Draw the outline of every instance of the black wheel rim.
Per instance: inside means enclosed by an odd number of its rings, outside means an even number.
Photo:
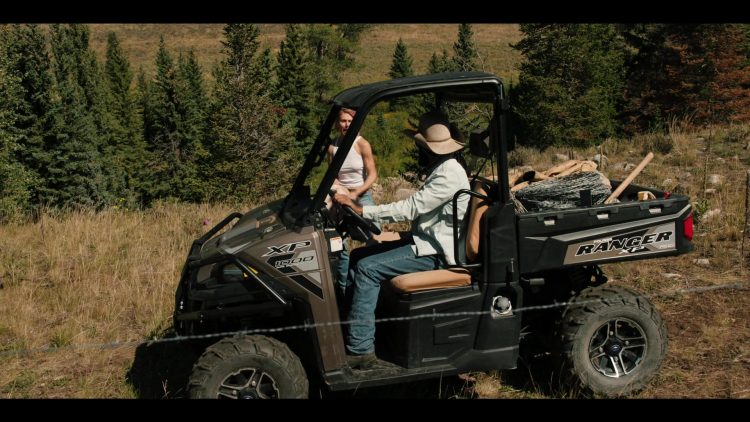
[[[264,399],[279,398],[279,390],[275,379],[269,373],[256,368],[242,368],[224,378],[219,387],[218,394],[218,398],[229,399]]]
[[[589,342],[589,355],[591,363],[597,371],[608,377],[617,378],[629,375],[639,367],[647,353],[647,345],[645,332],[639,324],[627,318],[617,318],[608,321],[597,329]]]

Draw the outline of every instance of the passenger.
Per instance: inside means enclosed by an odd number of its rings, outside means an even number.
[[[348,196],[362,205],[375,205],[370,189],[377,178],[377,171],[371,147],[369,143],[363,136],[357,135],[350,149],[334,183],[333,189],[340,193],[348,191]],[[336,125],[340,132],[340,136],[328,147],[328,158],[329,164],[338,150],[341,141],[348,130],[357,111],[347,108],[341,108]],[[344,251],[341,253],[338,270],[339,276],[339,293],[343,299],[344,290],[349,264],[349,257],[348,246],[345,245]]]
[[[462,189],[469,189],[469,181],[464,168],[454,155],[464,147],[451,136],[449,120],[442,114],[433,112],[421,116],[418,131],[411,134],[425,159],[426,177],[424,185],[407,199],[389,204],[361,206],[353,202],[349,196],[338,194],[333,198],[338,204],[351,206],[359,215],[375,222],[384,223],[411,220],[412,234],[401,240],[360,248],[352,252],[350,269],[347,280],[346,294],[349,311],[345,319],[350,322],[345,337],[347,362],[350,367],[364,369],[372,366],[375,361],[375,311],[381,283],[403,274],[439,269],[454,264],[453,217],[452,202],[454,194]],[[465,214],[469,200],[469,196],[461,196],[458,203],[459,222]]]

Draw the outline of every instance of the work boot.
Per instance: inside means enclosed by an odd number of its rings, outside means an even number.
[[[363,369],[361,370],[372,368],[377,361],[377,358],[374,352],[373,352],[362,355],[347,355],[346,358],[347,364],[350,368],[355,369]]]

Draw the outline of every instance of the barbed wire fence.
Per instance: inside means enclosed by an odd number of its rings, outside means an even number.
[[[11,356],[26,356],[36,353],[49,353],[70,350],[101,350],[114,349],[131,346],[150,345],[162,343],[201,340],[212,338],[220,338],[239,335],[268,334],[297,330],[305,330],[323,327],[354,324],[358,323],[371,322],[379,323],[405,321],[420,319],[431,319],[460,316],[477,316],[490,315],[492,311],[471,311],[444,313],[435,312],[411,316],[379,318],[372,320],[360,320],[330,321],[290,325],[279,327],[248,329],[197,335],[181,336],[159,338],[155,337],[147,340],[136,340],[118,341],[106,343],[88,343],[36,348],[20,348],[1,351],[0,357]],[[692,293],[705,293],[720,290],[750,290],[750,282],[739,280],[738,281],[708,286],[675,289],[668,291],[636,295],[637,298],[647,298],[675,296]],[[619,299],[631,299],[635,296],[613,296],[603,299],[587,300],[571,302],[558,302],[549,304],[528,306],[513,309],[512,313],[518,313],[547,310],[571,306],[585,306],[593,303],[608,302]]]

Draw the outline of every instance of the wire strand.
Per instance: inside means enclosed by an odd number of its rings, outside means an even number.
[[[94,349],[98,350],[113,349],[130,346],[151,345],[161,343],[185,341],[242,335],[258,334],[310,329],[324,327],[349,325],[359,323],[379,323],[462,316],[476,316],[489,315],[492,311],[470,311],[443,313],[436,312],[411,316],[339,321],[329,321],[306,324],[298,324],[279,327],[241,330],[195,335],[158,338],[142,341],[133,340],[120,342],[76,344],[61,346],[50,346],[32,349],[13,349],[0,352],[0,356],[27,355],[34,353],[41,353],[56,352],[66,350],[75,350]],[[750,283],[738,281],[716,285],[677,289],[669,291],[638,295],[634,297],[647,298],[665,296],[673,296],[691,293],[702,293],[725,289],[750,290]],[[596,299],[572,302],[568,301],[542,305],[536,305],[512,309],[513,313],[519,313],[552,309],[570,306],[583,306],[626,296],[612,296],[605,299]],[[627,298],[634,298],[630,294]]]

